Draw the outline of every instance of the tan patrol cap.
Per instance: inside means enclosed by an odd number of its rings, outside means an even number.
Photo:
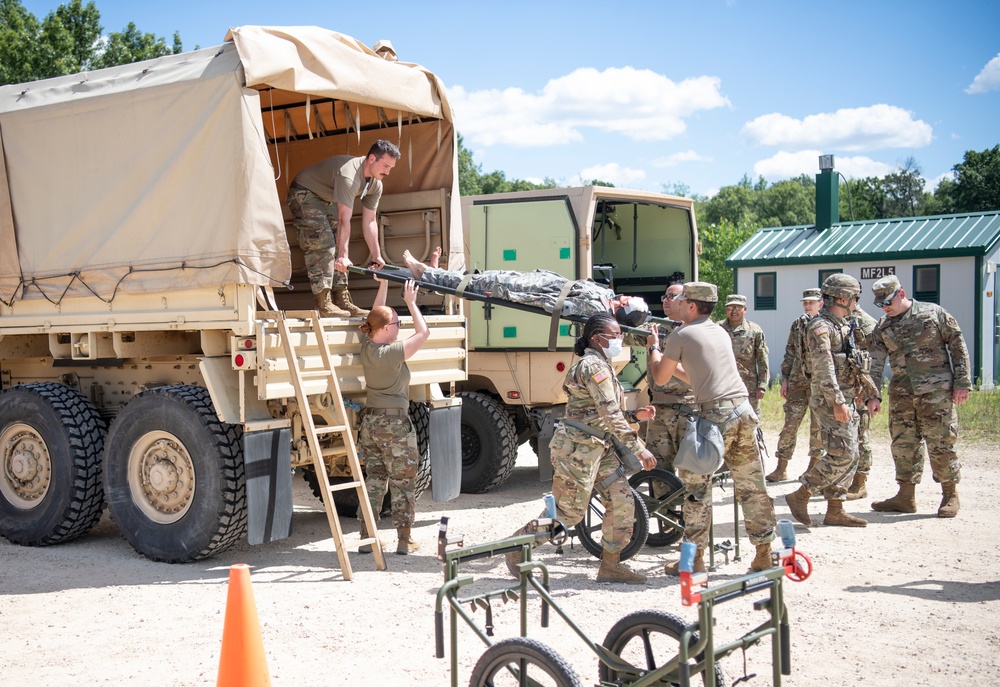
[[[727,307],[731,305],[737,305],[741,306],[746,307],[747,301],[746,296],[738,294],[732,294],[727,297],[725,305]]]
[[[876,298],[876,303],[884,300],[902,288],[898,279],[895,275],[890,275],[877,280],[872,287],[872,291]]]
[[[817,301],[821,300],[821,288],[810,288],[803,291],[802,301]]]
[[[692,300],[706,302],[717,302],[718,298],[716,285],[705,282],[689,282],[684,284],[682,295],[676,300]]]

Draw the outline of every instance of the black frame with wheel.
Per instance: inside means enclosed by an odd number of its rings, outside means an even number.
[[[601,558],[603,551],[601,543],[603,519],[605,511],[603,500],[596,488],[591,492],[591,497],[582,520],[574,527],[574,532],[585,549],[597,558]],[[620,560],[624,561],[634,556],[643,546],[646,542],[649,530],[649,516],[642,496],[635,489],[630,488],[632,494],[635,511],[632,536],[620,553]]]
[[[668,546],[680,541],[684,534],[683,502],[687,488],[674,473],[658,468],[652,470],[642,470],[629,477],[629,485],[640,494],[646,506],[649,517],[649,534],[645,544],[652,547]]]
[[[568,662],[550,647],[539,641],[524,637],[512,637],[498,642],[489,647],[481,656],[474,667],[470,681],[470,687],[500,687],[504,685],[550,685],[554,687],[582,687],[580,680]],[[543,682],[539,682],[540,674],[549,678]]]

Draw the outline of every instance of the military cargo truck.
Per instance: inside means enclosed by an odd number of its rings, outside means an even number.
[[[98,521],[105,505],[134,549],[153,559],[180,563],[211,556],[246,536],[255,544],[286,536],[292,509],[290,475],[295,467],[310,475],[312,460],[303,432],[303,412],[322,425],[337,425],[323,379],[307,381],[310,408],[296,404],[289,369],[317,367],[322,346],[329,347],[343,396],[364,404],[357,320],[324,320],[322,342],[290,311],[314,307],[301,255],[285,204],[286,191],[298,170],[334,154],[364,155],[376,138],[398,143],[403,155],[387,179],[379,215],[383,256],[398,261],[406,248],[424,260],[438,244],[453,267],[464,265],[457,185],[457,138],[447,100],[438,78],[420,66],[387,59],[348,36],[312,27],[244,27],[231,29],[224,45],[98,71],[0,88],[0,535],[25,546],[54,544],[82,536]],[[425,451],[458,427],[458,403],[444,394],[466,377],[466,326],[456,304],[425,296],[438,315],[428,317],[432,338],[411,362],[413,411]],[[296,360],[289,360],[276,335],[276,321],[286,316],[297,339]],[[371,304],[375,283],[351,277],[355,303]],[[327,471],[336,477],[347,469],[343,454],[323,448]],[[362,265],[370,258],[356,226],[350,257]],[[395,288],[389,305],[403,304]]]
[[[693,200],[676,196],[599,186],[587,186],[468,197],[461,199],[468,269],[550,270],[571,279],[591,279],[607,284],[617,293],[644,297],[654,315],[663,316],[661,297],[671,277],[694,281],[697,277],[699,247]],[[514,465],[518,446],[529,441],[538,454],[541,477],[551,476],[547,442],[566,401],[561,384],[572,361],[577,325],[564,322],[553,324],[550,317],[470,302],[466,306],[469,323],[469,379],[455,384],[462,401],[462,491],[485,492],[504,482]],[[645,405],[645,348],[627,350],[614,362],[632,405]]]

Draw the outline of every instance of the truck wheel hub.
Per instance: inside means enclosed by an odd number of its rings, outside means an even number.
[[[191,503],[195,486],[193,463],[183,443],[172,434],[161,431],[154,431],[146,434],[136,442],[130,456],[130,485],[134,502],[151,519],[162,524],[168,524],[180,519],[187,511]]]
[[[23,509],[29,509],[38,505],[46,493],[50,483],[51,473],[51,464],[46,445],[39,435],[29,426],[20,423],[9,426],[0,436],[0,444],[3,448],[3,478],[0,482],[0,491],[13,506]]]

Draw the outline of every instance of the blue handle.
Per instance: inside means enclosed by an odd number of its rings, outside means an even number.
[[[556,515],[556,504],[554,496],[552,493],[543,495],[543,501],[545,506],[546,518],[555,519]]]
[[[783,519],[778,521],[778,527],[784,548],[793,548],[796,542],[796,538],[792,521],[787,519]]]
[[[696,544],[692,542],[683,542],[681,548],[681,555],[679,567],[680,571],[690,573],[692,572],[697,548]]]

